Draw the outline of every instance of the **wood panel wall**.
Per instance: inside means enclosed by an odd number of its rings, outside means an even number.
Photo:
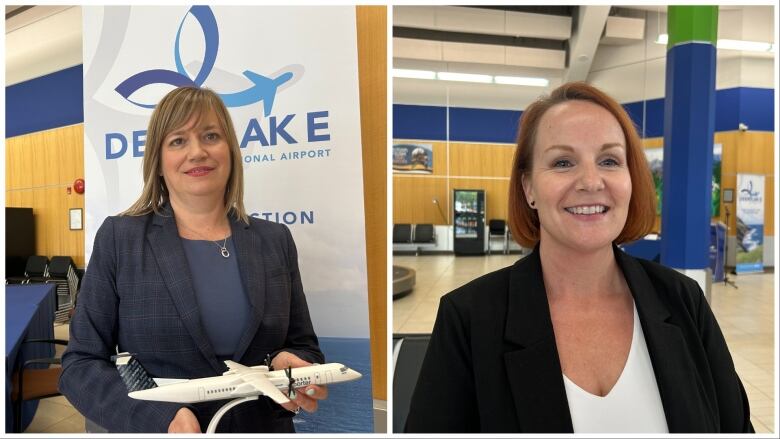
[[[6,207],[33,207],[36,235],[36,254],[48,256],[71,256],[78,267],[84,267],[84,230],[73,231],[69,229],[69,208],[84,208],[84,196],[73,191],[67,195],[67,188],[71,186],[76,179],[84,177],[83,124],[69,126],[10,138],[5,141],[6,181]]]
[[[421,223],[448,224],[453,189],[485,189],[487,200],[487,218],[507,218],[508,188],[514,144],[449,143],[413,140],[396,140],[395,143],[420,143],[433,144],[434,166],[433,173],[429,175],[393,173],[393,223]],[[736,173],[755,173],[766,176],[765,235],[774,236],[774,168],[776,159],[774,149],[774,133],[729,131],[715,133],[714,142],[722,144],[722,189],[736,189]],[[730,235],[735,235],[735,203],[724,203],[721,199],[720,220],[725,223],[725,206],[729,207],[731,214],[729,219]],[[663,137],[643,139],[643,147],[648,148],[663,148]],[[446,221],[442,216],[433,202],[433,198],[440,200]],[[657,216],[654,231],[660,232],[660,216]]]
[[[393,173],[394,190],[393,195],[393,223],[427,223],[445,225],[451,221],[452,192],[455,189],[484,189],[487,201],[487,219],[507,219],[508,189],[515,144],[497,144],[423,141],[415,140],[395,140],[394,143],[418,143],[431,144],[433,152],[433,172],[429,174],[415,174]],[[433,203],[434,199],[438,200],[439,205]]]
[[[363,178],[369,304],[373,398],[387,401],[387,198],[387,7],[383,6],[357,6],[358,55],[363,171]]]
[[[721,181],[721,195],[726,188],[733,190],[735,199],[737,194],[736,187],[738,173],[753,173],[765,176],[765,205],[764,234],[768,236],[774,236],[774,205],[775,201],[774,184],[774,168],[776,158],[774,148],[774,132],[751,132],[729,131],[715,133],[714,142],[722,144]],[[712,219],[726,223],[725,207],[728,207],[731,213],[729,219],[729,235],[733,237],[736,233],[736,202],[724,203],[721,196],[720,216]],[[663,147],[663,138],[650,138],[644,140],[644,147],[649,148]],[[657,229],[660,230],[660,217],[656,219]]]

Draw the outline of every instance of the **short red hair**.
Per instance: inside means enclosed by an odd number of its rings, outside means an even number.
[[[542,117],[549,109],[558,104],[574,100],[581,100],[593,103],[607,110],[615,117],[622,129],[626,140],[627,164],[632,184],[632,191],[626,223],[619,235],[615,240],[616,244],[637,240],[649,233],[654,226],[656,197],[652,176],[636,129],[632,121],[622,106],[612,98],[600,90],[583,82],[570,82],[562,85],[554,90],[549,96],[541,98],[530,105],[523,113],[521,118],[509,189],[509,227],[515,240],[523,247],[534,247],[540,238],[540,227],[538,213],[528,205],[522,185],[522,176],[529,177],[533,166],[533,155],[537,132]]]

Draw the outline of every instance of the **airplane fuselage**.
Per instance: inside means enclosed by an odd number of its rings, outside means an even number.
[[[287,390],[289,383],[285,370],[269,371],[263,366],[255,366],[246,370],[238,371],[231,370],[220,376],[178,381],[172,384],[166,384],[153,388],[129,393],[130,397],[137,399],[148,400],[187,403],[192,403],[216,400],[239,398],[261,394],[250,382],[253,378],[269,380],[278,390]],[[313,384],[318,385],[325,385],[350,381],[360,378],[361,374],[338,363],[330,363],[322,365],[314,365],[292,369],[293,387],[300,388]]]

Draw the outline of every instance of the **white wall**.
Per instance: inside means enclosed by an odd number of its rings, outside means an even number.
[[[621,46],[599,45],[587,80],[594,85],[601,88],[621,102],[633,102],[649,99],[662,98],[665,94],[666,46],[654,42],[660,33],[667,33],[666,14],[647,11],[646,16],[646,40],[639,43]],[[771,53],[756,53],[725,50],[720,49],[718,53],[716,72],[716,90],[738,87],[774,88],[774,59]],[[769,6],[752,6],[737,10],[720,10],[719,15],[718,30],[719,38],[738,39],[757,41],[774,42],[774,17],[773,8]]]
[[[11,85],[82,64],[82,31],[81,8],[77,6],[37,6],[6,20],[6,52],[5,56],[6,72],[6,86]]]

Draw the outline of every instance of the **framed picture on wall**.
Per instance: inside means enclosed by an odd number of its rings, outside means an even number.
[[[83,208],[70,208],[69,211],[69,220],[70,230],[83,230]]]
[[[725,203],[729,203],[733,202],[733,189],[724,189],[723,192],[723,202]]]

